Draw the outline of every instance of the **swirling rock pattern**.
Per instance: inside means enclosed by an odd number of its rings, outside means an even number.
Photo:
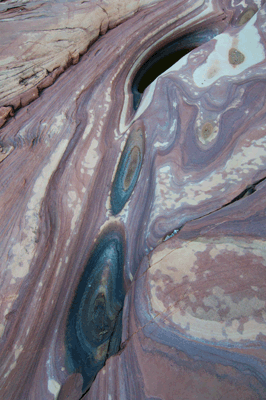
[[[110,199],[111,201],[111,208],[114,215],[118,214],[124,207],[131,195],[138,179],[142,164],[144,153],[145,133],[143,127],[133,124],[132,130],[128,136],[125,146],[121,155],[119,163],[116,171],[114,180],[112,184]]]
[[[109,227],[109,232],[102,234],[92,253],[82,276],[69,312],[66,333],[66,346],[68,370],[73,372],[82,371],[83,381],[83,389],[86,389],[91,384],[97,373],[103,366],[107,357],[112,355],[118,352],[121,340],[122,318],[122,312],[124,298],[123,277],[123,273],[124,257],[123,253],[125,245],[121,234],[113,228]]]
[[[103,370],[99,374],[87,398],[92,399],[105,387],[105,398],[110,391],[115,399],[125,398],[125,394],[113,386],[109,387],[109,382],[126,382],[127,394],[130,398],[172,398],[191,399],[198,398],[263,399],[265,395],[265,331],[265,227],[261,228],[265,218],[265,202],[260,200],[265,197],[265,182],[258,185],[254,194],[203,218],[186,224],[180,233],[160,245],[143,260],[127,298],[128,325],[124,327],[123,338],[124,347],[122,354],[109,360]],[[138,376],[137,395],[134,391],[134,376]],[[129,365],[134,369],[134,373],[129,375]]]
[[[265,70],[266,8],[257,2],[203,1],[173,1],[167,0],[143,9],[96,41],[77,64],[70,67],[30,105],[21,109],[1,130],[1,186],[4,192],[1,214],[1,290],[0,327],[1,334],[0,373],[1,394],[4,399],[79,399],[89,389],[83,399],[262,399],[266,397],[265,339],[266,335],[265,290],[266,280],[265,257]],[[164,73],[145,90],[134,110],[134,77],[155,52],[189,34],[193,50]]]

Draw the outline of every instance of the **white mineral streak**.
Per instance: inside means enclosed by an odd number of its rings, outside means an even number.
[[[257,29],[254,25],[257,18],[257,13],[247,23],[238,34],[235,38],[227,33],[222,33],[215,38],[216,42],[215,48],[208,57],[205,63],[199,66],[193,73],[193,80],[198,87],[206,87],[212,84],[220,78],[224,76],[231,76],[238,75],[249,68],[259,63],[264,60],[265,56],[263,45],[260,42],[260,36]],[[235,48],[244,55],[245,59],[241,64],[233,65],[229,62],[229,51],[231,48]]]
[[[167,26],[174,23],[180,19],[184,17],[198,8],[204,5],[205,6],[204,10],[194,17],[183,23],[179,25],[174,29],[169,32],[165,35],[152,44],[153,45],[143,52],[133,65],[127,76],[124,87],[124,96],[125,100],[124,102],[120,120],[120,131],[123,132],[128,128],[128,126],[125,121],[126,115],[126,111],[128,107],[128,93],[129,83],[133,75],[142,63],[143,60],[151,50],[154,47],[177,31],[182,30],[189,25],[191,26],[196,24],[200,20],[206,18],[207,15],[210,15],[213,10],[213,6],[211,0],[204,2],[204,0],[200,0],[192,2],[190,7],[188,4],[186,10],[182,14],[178,14],[173,18],[159,28],[158,27],[158,31]],[[141,102],[133,121],[139,118],[148,107],[150,105],[158,78],[146,89],[143,99]],[[164,72],[161,76],[165,75],[169,72],[176,71],[180,70],[186,64],[188,55],[182,58],[175,64],[169,69]],[[156,32],[157,31],[153,31],[152,33],[153,37]],[[145,103],[142,106],[142,101]],[[147,90],[149,92],[146,94]],[[147,37],[144,38],[147,40]]]
[[[47,146],[51,146],[51,139],[60,132],[62,127],[63,127],[66,120],[66,116],[64,112],[60,114],[55,116],[50,124],[44,121],[41,124],[41,125],[43,129],[44,130],[42,134],[45,138],[44,141]],[[21,132],[19,134],[20,136],[23,135],[23,128]]]
[[[55,276],[57,277],[60,271],[62,263],[62,258],[60,258],[60,260],[56,270],[56,275]]]
[[[98,151],[97,151],[99,143],[97,139],[93,138],[85,156],[84,160],[81,163],[82,166],[87,169],[87,173],[91,176],[93,175],[94,169],[98,162],[100,157],[99,156]]]
[[[169,248],[158,250],[152,255],[148,272],[150,284],[150,297],[153,315],[161,314],[177,327],[184,330],[187,335],[200,339],[212,341],[226,341],[230,340],[238,342],[242,340],[255,340],[260,333],[266,335],[266,315],[265,308],[266,302],[258,297],[257,292],[254,297],[243,297],[236,301],[219,286],[214,286],[207,289],[208,294],[201,300],[205,308],[198,306],[195,311],[195,303],[197,299],[197,280],[200,282],[208,277],[205,273],[211,274],[210,270],[198,272],[203,263],[199,261],[199,254],[209,266],[215,263],[224,266],[230,257],[238,262],[236,258],[250,256],[256,264],[266,266],[266,258],[265,241],[255,239],[252,243],[224,237],[221,241],[201,242],[197,241],[180,243],[178,248],[173,249]],[[177,287],[183,283],[185,278],[186,285],[190,284],[186,291],[186,296],[175,301],[169,297],[173,287]],[[256,317],[258,312],[262,313],[261,321]],[[251,289],[257,291],[257,287],[252,285]],[[241,324],[241,317],[245,322]]]
[[[76,200],[77,196],[76,192],[74,191],[69,191],[68,194],[70,198],[70,203],[74,202]]]
[[[105,96],[105,100],[108,102],[111,102],[112,99],[110,95],[111,93],[111,87],[107,88]]]
[[[134,120],[137,120],[144,112],[147,109],[151,102],[153,97],[156,86],[157,80],[158,78],[152,82],[147,88],[144,93],[143,97],[137,110]],[[122,128],[120,125],[120,129]]]
[[[55,400],[60,390],[61,386],[57,381],[53,379],[49,379],[48,382],[48,389],[50,393],[54,395],[54,398]]]
[[[75,206],[74,205],[72,209],[73,213],[73,216],[71,220],[71,232],[72,230],[73,232],[76,225],[76,221],[77,223],[81,210],[81,200],[79,197],[78,201]]]
[[[119,218],[121,222],[122,220],[124,224],[126,224],[129,214],[129,212],[132,208],[131,209],[130,204],[132,200],[132,196],[134,195],[134,191],[133,191],[129,199],[119,214]]]
[[[238,5],[243,5],[245,8],[246,4],[245,6],[245,0],[242,0],[239,4],[238,0],[232,0],[232,7],[236,7],[236,5],[240,4]],[[234,3],[236,2],[237,4]]]
[[[43,199],[50,179],[57,167],[68,144],[68,140],[66,139],[60,141],[58,145],[50,157],[49,161],[45,166],[36,180],[26,209],[24,227],[20,235],[22,239],[16,241],[9,251],[9,256],[7,264],[7,269],[11,270],[13,278],[22,278],[28,274],[31,261],[33,257],[36,246],[36,239],[39,222],[39,214],[41,206],[41,203]]]
[[[166,150],[169,145],[169,140],[165,142],[161,142],[159,141],[155,142],[154,146],[155,148],[159,148],[161,150]],[[175,134],[177,127],[177,121],[178,120],[174,119],[172,125],[169,130],[169,136],[173,136],[173,134]],[[169,169],[170,171],[170,167],[166,167]]]
[[[23,350],[23,346],[21,345],[20,344],[19,348],[17,344],[15,344],[14,349],[14,358],[15,358],[14,362],[10,365],[9,370],[5,373],[4,378],[6,378],[15,367],[17,363],[17,360],[19,356]]]
[[[261,0],[254,0],[255,4],[257,5],[260,10],[261,7]]]
[[[94,114],[93,110],[89,110],[89,122],[85,129],[85,130],[82,137],[84,141],[87,138],[90,133],[93,126],[94,120]]]

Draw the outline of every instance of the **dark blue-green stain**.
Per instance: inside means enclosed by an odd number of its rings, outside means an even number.
[[[130,197],[133,191],[137,181],[140,173],[143,160],[145,143],[144,130],[142,127],[134,127],[129,135],[122,153],[120,159],[115,176],[112,186],[111,191],[111,208],[114,215],[118,214],[124,207],[126,203]]]
[[[86,266],[83,274],[78,286],[75,297],[70,308],[67,323],[65,340],[67,356],[66,364],[70,373],[79,372],[83,375],[83,392],[90,387],[97,373],[103,366],[107,358],[116,353],[120,347],[122,327],[122,311],[125,294],[123,284],[124,246],[124,242],[123,237],[120,231],[113,228],[103,233],[94,248]]]

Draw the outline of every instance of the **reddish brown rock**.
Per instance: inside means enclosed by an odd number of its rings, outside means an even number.
[[[8,117],[13,116],[13,111],[12,107],[8,106],[10,107],[0,107],[0,127],[3,126],[8,118]]]
[[[44,88],[53,83],[49,78],[53,71],[62,69],[61,73],[71,64],[76,64],[79,58],[98,37],[130,17],[136,12],[162,0],[141,0],[137,2],[125,2],[120,0],[110,1],[82,1],[76,0],[70,1],[50,1],[26,0],[20,5],[10,0],[3,2],[0,6],[1,36],[0,53],[0,106],[12,105],[16,110],[17,98],[21,100],[22,107],[28,104],[29,94],[38,88]],[[30,101],[36,100],[33,96]]]
[[[139,377],[138,398],[157,398],[168,399],[175,398],[177,392],[180,399],[209,398],[233,398],[261,399],[265,398],[265,380],[264,376],[266,355],[265,346],[266,331],[265,318],[265,230],[264,226],[265,212],[265,182],[257,185],[255,193],[205,217],[189,223],[176,235],[160,245],[144,259],[128,295],[124,318],[130,320],[124,327],[124,341],[122,353],[108,360],[106,366],[98,375],[87,398],[92,400],[103,386],[105,391],[103,398],[107,398],[110,391],[116,399],[124,398],[123,391],[110,387],[106,382],[116,382],[116,387],[134,388],[133,382],[135,375]],[[129,365],[133,367],[133,373],[128,373]],[[134,398],[134,394],[129,394],[129,398]]]
[[[265,395],[265,349],[264,196],[265,160],[265,6],[250,20],[257,7],[253,2],[236,5],[227,2],[163,1],[139,12],[97,40],[77,64],[71,66],[31,104],[24,107],[1,129],[1,145],[7,155],[1,164],[1,187],[4,193],[1,211],[1,290],[0,327],[1,331],[0,378],[3,399],[78,399],[86,389],[81,387],[86,379],[83,365],[76,369],[68,335],[70,308],[80,301],[75,327],[82,326],[76,335],[85,342],[90,333],[79,318],[89,297],[77,299],[80,280],[94,256],[96,265],[105,267],[98,278],[97,307],[103,305],[103,298],[114,273],[109,267],[121,240],[124,253],[123,276],[126,293],[122,324],[123,328],[122,347],[119,353],[109,358],[97,376],[85,398],[118,399],[207,399],[263,399]],[[132,82],[140,66],[165,44],[194,31],[192,47],[199,46],[197,32],[203,31],[206,43],[188,54],[147,88],[137,111],[133,109]],[[94,361],[105,360],[111,340],[109,336],[106,341],[93,349]],[[118,242],[102,252],[101,246],[109,235]],[[41,90],[54,81],[53,72],[50,81],[43,84]],[[101,310],[95,306],[95,320]],[[106,23],[100,29],[106,32]]]

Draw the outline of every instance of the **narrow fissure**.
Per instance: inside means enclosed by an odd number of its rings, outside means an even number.
[[[98,371],[93,380],[91,384],[92,385],[96,378],[98,374],[105,366],[108,359],[109,358],[114,355],[119,353],[122,349],[121,345],[122,329],[122,317],[123,309],[122,307],[119,313],[115,318],[115,326],[114,330],[111,335],[109,344],[104,364],[100,370]],[[90,390],[91,386],[82,394],[82,396],[78,400],[82,400]],[[115,338],[115,344],[112,344],[112,342],[118,331],[118,338]]]
[[[188,222],[194,221],[198,219],[200,219],[220,210],[225,207],[234,203],[256,192],[256,186],[265,180],[266,180],[266,177],[265,177],[261,179],[252,184],[247,186],[243,191],[229,202],[217,209],[211,212],[194,219],[187,221]],[[164,242],[176,235],[185,225],[184,223],[183,225],[178,228],[175,228],[175,229],[164,236],[163,241]]]
[[[229,202],[220,208],[223,208],[229,205],[234,203],[235,202],[252,194],[255,192],[256,192],[256,186],[260,183],[266,179],[266,177],[265,177],[246,187],[242,192]]]

